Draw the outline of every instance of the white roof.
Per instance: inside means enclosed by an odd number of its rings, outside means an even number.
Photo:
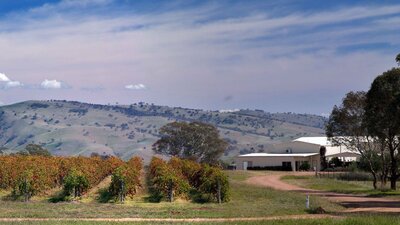
[[[292,141],[295,142],[301,142],[308,143],[321,146],[331,146],[331,142],[329,141],[327,137],[301,137],[294,140]]]
[[[280,154],[270,153],[249,153],[251,154],[240,155],[237,157],[306,157],[310,156],[319,155],[319,153],[284,153]]]
[[[360,157],[361,155],[361,154],[357,152],[353,152],[347,151],[348,152],[343,152],[339,153],[326,155],[328,157]]]

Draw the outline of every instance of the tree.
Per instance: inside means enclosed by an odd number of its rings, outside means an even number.
[[[367,94],[365,113],[365,122],[370,135],[376,137],[385,145],[389,152],[390,160],[390,177],[391,189],[396,190],[396,183],[399,176],[398,166],[399,156],[398,152],[400,143],[399,137],[400,133],[400,68],[394,68],[377,77],[373,82],[370,89]]]
[[[398,54],[395,59],[399,66],[400,66],[400,54]]]
[[[326,135],[331,140],[334,145],[341,145],[354,152],[358,152],[366,163],[368,163],[368,171],[373,175],[373,185],[376,190],[377,187],[377,179],[380,168],[381,170],[381,183],[383,186],[386,182],[387,172],[384,168],[387,164],[387,160],[384,156],[385,148],[381,145],[379,140],[370,136],[367,129],[365,122],[366,92],[350,92],[344,97],[340,106],[334,106],[328,121],[326,128]],[[382,162],[382,166],[378,166],[376,163],[376,159],[379,154],[383,155]]]
[[[199,122],[193,122],[189,123],[183,122],[174,122],[163,126],[160,130],[161,138],[157,142],[153,144],[153,149],[156,153],[174,156],[186,159],[190,159],[202,163],[217,164],[220,157],[224,152],[228,146],[227,142],[220,138],[217,128],[211,125]]]
[[[46,149],[39,145],[35,144],[28,144],[25,148],[29,155],[44,156],[51,156],[51,153]]]

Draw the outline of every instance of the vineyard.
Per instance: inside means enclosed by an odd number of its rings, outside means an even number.
[[[189,160],[184,160],[174,157],[168,162],[158,158],[153,157],[149,167],[149,176],[150,190],[153,196],[160,199],[167,199],[171,202],[173,201],[175,196],[190,199],[194,201],[216,201],[219,203],[229,201],[229,185],[228,178],[221,169],[204,164],[199,164]]]
[[[126,162],[116,157],[61,157],[12,155],[8,156],[0,156],[0,189],[9,193],[8,199],[28,201],[34,196],[46,196],[50,190],[55,189],[60,190],[57,196],[48,196],[52,202],[77,200],[85,196],[89,190],[111,176],[111,180],[107,188],[108,202],[124,202],[126,198],[136,196],[139,189],[143,188],[144,184],[148,184],[150,197],[159,201],[166,200],[172,202],[175,198],[179,198],[196,201],[209,202],[213,201],[221,203],[229,200],[229,186],[227,177],[221,169],[178,158],[173,158],[167,162],[154,156],[148,169],[146,181],[142,177],[143,166],[142,159],[138,157],[132,158]]]

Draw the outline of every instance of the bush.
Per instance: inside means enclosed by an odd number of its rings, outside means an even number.
[[[123,161],[115,157],[102,158],[98,157],[47,157],[39,155],[29,155],[25,156],[19,155],[11,155],[7,156],[0,156],[0,189],[13,189],[13,193],[16,199],[26,195],[28,197],[39,194],[56,187],[63,186],[68,189],[70,194],[74,195],[70,189],[75,187],[72,183],[76,182],[72,178],[67,176],[71,174],[71,168],[79,172],[81,176],[79,183],[83,185],[77,189],[83,190],[96,185],[109,175],[118,167],[124,164]],[[65,196],[59,196],[56,201],[63,200]]]
[[[302,171],[306,171],[310,170],[310,163],[309,165],[308,161],[304,161],[299,167],[299,170]]]
[[[74,169],[72,169],[69,174],[65,177],[63,191],[66,196],[73,196],[74,198],[81,197],[83,193],[87,191],[89,187],[89,182],[86,176],[81,172]]]
[[[230,190],[228,178],[222,170],[218,168],[205,165],[202,170],[202,174],[201,174],[199,190],[204,194],[206,194],[209,196],[209,200],[215,200],[219,203],[225,202],[229,201],[229,194]]]
[[[118,201],[122,202],[124,201],[127,194],[126,188],[125,186],[126,180],[126,176],[127,170],[126,166],[122,166],[120,167],[119,167],[113,172],[112,177],[111,183],[109,189],[109,191],[110,195],[117,199]]]
[[[337,157],[333,157],[329,162],[329,165],[333,165],[335,167],[341,167],[343,166],[343,162]]]
[[[174,199],[174,196],[179,196],[186,197],[188,193],[190,186],[188,182],[178,169],[175,169],[164,161],[158,158],[154,157],[153,158],[150,164],[150,176],[151,188],[154,195],[162,196],[163,198],[167,198],[171,203]]]
[[[213,167],[206,164],[202,165],[193,161],[180,159],[173,157],[168,163],[154,156],[150,164],[149,173],[150,186],[152,187],[153,197],[167,198],[171,201],[173,201],[173,196],[190,197],[196,201],[210,201],[225,202],[229,201],[229,186],[228,177],[224,174],[223,170],[217,167]]]
[[[356,172],[350,172],[346,173],[339,173],[336,178],[340,180],[351,181],[371,181],[373,180],[372,175],[368,173]]]
[[[115,170],[112,175],[112,181],[110,185],[109,190],[110,195],[114,197],[117,200],[123,202],[127,195],[132,196],[136,193],[138,188],[141,186],[140,181],[140,174],[142,167],[142,160],[137,157],[129,159],[129,161]]]
[[[17,199],[22,196],[24,197],[24,202],[29,201],[31,197],[35,195],[38,191],[38,189],[37,191],[38,186],[34,184],[33,176],[33,172],[31,170],[27,170],[20,174],[18,179],[12,192],[12,196],[16,199]]]

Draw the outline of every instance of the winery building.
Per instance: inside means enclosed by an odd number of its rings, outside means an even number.
[[[312,170],[313,169],[320,170],[320,152],[322,148],[326,149],[325,157],[329,160],[334,157],[338,157],[343,161],[354,161],[359,158],[359,154],[349,150],[344,146],[333,146],[331,142],[325,137],[302,137],[291,141],[273,145],[266,153],[255,153],[240,155],[235,158],[236,169],[241,170],[246,170],[250,167],[277,167],[290,168],[294,171],[298,171],[300,167],[304,162],[308,162]]]

